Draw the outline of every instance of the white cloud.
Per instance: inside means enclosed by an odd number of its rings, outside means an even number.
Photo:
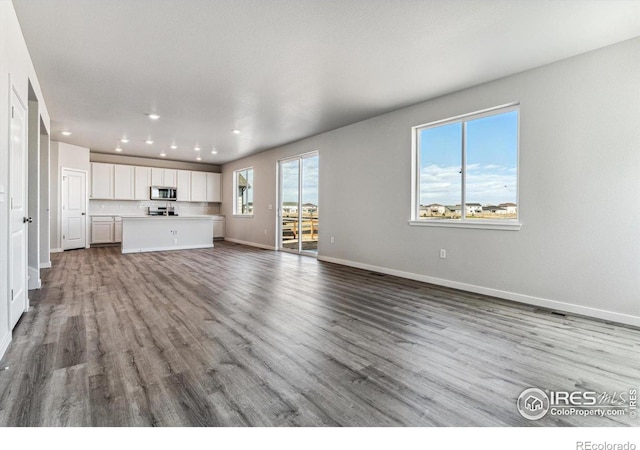
[[[508,202],[516,202],[517,181],[516,174],[516,169],[493,164],[472,164],[467,166],[466,183],[466,201],[487,204],[496,204]],[[435,165],[424,166],[421,173],[420,200],[422,204],[438,203],[443,204],[459,204],[461,200],[461,181],[460,168],[456,166],[443,167]]]

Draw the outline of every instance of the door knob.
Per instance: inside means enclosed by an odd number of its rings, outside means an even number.
[[[23,223],[32,223],[33,221],[34,220],[30,217],[23,217]]]
[[[87,214],[84,212],[82,212],[81,215],[84,216]]]

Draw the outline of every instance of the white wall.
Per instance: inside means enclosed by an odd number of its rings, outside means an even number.
[[[50,207],[51,203],[50,188],[50,144],[49,135],[42,122],[40,125],[40,164],[40,221],[41,225],[40,230],[40,268],[47,268],[51,267],[50,254],[50,221],[51,211]]]
[[[28,103],[28,207],[28,216],[33,220],[28,225],[28,270],[29,274],[28,287],[29,290],[40,288],[41,283],[40,274],[40,260],[39,256],[40,246],[40,172],[40,120],[38,102],[31,100]]]
[[[51,140],[50,143],[50,204],[50,246],[51,252],[61,252],[62,250],[61,236],[59,223],[60,197],[59,198],[60,192],[58,184],[59,180],[59,142]]]
[[[227,217],[227,237],[264,246],[275,245],[276,209],[268,210],[268,203],[276,204],[276,160],[317,149],[320,153],[320,258],[578,313],[640,325],[640,38],[632,40],[386,114],[225,165],[223,169],[223,212]],[[411,127],[417,125],[515,101],[520,102],[520,171],[519,212],[523,228],[519,231],[506,231],[410,227]],[[247,166],[255,167],[254,219],[232,218],[232,171]],[[447,249],[447,260],[439,259],[439,248]],[[335,236],[335,244],[329,244],[329,236]]]
[[[28,86],[31,81],[35,95],[39,102],[40,113],[43,121],[48,129],[50,121],[47,109],[42,94],[12,3],[8,0],[0,0],[0,143],[0,184],[6,192],[6,199],[9,198],[8,185],[8,148],[6,144],[8,141],[10,120],[8,114],[10,107],[9,93],[12,85],[24,103],[28,102]],[[8,284],[8,200],[0,203],[0,354],[1,358],[9,343],[11,336],[9,328],[7,288]]]

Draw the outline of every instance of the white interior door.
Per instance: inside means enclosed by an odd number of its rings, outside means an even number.
[[[62,231],[63,235],[62,240],[64,250],[86,248],[86,205],[87,201],[86,184],[86,172],[70,169],[62,169]]]
[[[11,96],[11,118],[9,152],[9,165],[10,223],[9,230],[10,234],[9,251],[9,274],[10,328],[13,329],[21,316],[26,310],[28,305],[27,290],[28,279],[27,262],[27,224],[29,220],[26,216],[27,212],[27,149],[26,141],[27,137],[26,108],[13,90]]]

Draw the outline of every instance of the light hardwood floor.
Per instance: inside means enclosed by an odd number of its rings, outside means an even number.
[[[32,293],[32,308],[14,329],[14,340],[0,365],[10,370],[0,371],[0,426],[566,426],[640,425],[640,419],[625,417],[547,417],[533,423],[521,417],[514,406],[519,393],[529,387],[557,390],[627,391],[640,388],[640,330],[581,317],[565,317],[520,304],[322,262],[311,258],[218,242],[215,249],[122,255],[113,246],[53,254],[53,268],[43,272],[43,289]]]

